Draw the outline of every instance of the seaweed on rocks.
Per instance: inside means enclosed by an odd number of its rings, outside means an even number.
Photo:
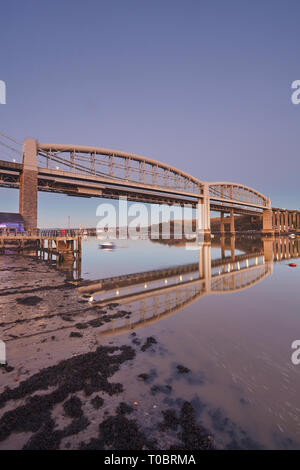
[[[99,426],[99,433],[98,438],[91,439],[90,443],[81,443],[80,448],[82,450],[103,450],[107,449],[122,450],[131,450],[156,449],[156,443],[152,441],[148,441],[144,433],[139,429],[136,420],[130,420],[120,413],[116,415],[107,417]]]
[[[128,405],[124,402],[121,402],[117,408],[116,410],[117,414],[125,415],[126,414],[131,414],[134,410],[134,408],[132,406]]]
[[[190,402],[185,401],[182,405],[179,416],[177,416],[176,411],[172,409],[168,409],[162,412],[164,417],[164,421],[158,425],[159,429],[164,432],[169,429],[177,431],[180,426],[180,429],[177,436],[180,441],[180,444],[171,446],[170,450],[209,450],[214,448],[212,437],[203,426],[197,424],[196,421],[194,408]]]
[[[190,371],[191,370],[186,367],[182,365],[177,365],[177,367],[178,373],[183,374],[189,373]]]
[[[98,396],[95,396],[91,401],[92,406],[93,404],[94,409],[98,410],[99,409],[103,406],[104,402],[103,398],[97,395]]]
[[[0,441],[5,440],[12,432],[43,432],[44,426],[49,425],[52,410],[56,404],[64,402],[69,396],[81,391],[90,393],[104,391],[110,396],[123,392],[123,387],[121,383],[112,383],[108,379],[120,368],[121,364],[136,357],[134,349],[126,345],[120,347],[106,346],[97,347],[96,351],[76,356],[44,369],[23,381],[15,389],[7,388],[0,396],[0,408],[4,407],[6,403],[12,400],[26,399],[25,404],[19,406],[4,413],[0,420]],[[49,393],[35,394],[36,392],[47,391],[50,387],[55,389]]]
[[[82,408],[82,404],[81,399],[75,396],[73,396],[65,402],[63,406],[66,415],[74,418],[78,418],[82,416],[83,414]]]
[[[16,301],[17,303],[22,305],[31,306],[35,306],[44,300],[40,297],[36,296],[27,296],[29,297],[17,298]]]
[[[143,346],[141,347],[141,351],[145,352],[148,349],[154,344],[157,344],[157,340],[153,337],[148,337],[145,342]]]

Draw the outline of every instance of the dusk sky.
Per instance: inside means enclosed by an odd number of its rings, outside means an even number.
[[[147,156],[172,165],[206,181],[234,181],[250,186],[271,197],[272,206],[300,210],[299,186],[300,106],[291,103],[291,83],[300,79],[300,2],[296,0],[180,0],[106,0],[53,0],[49,2],[37,0],[0,1],[1,15],[0,37],[1,49],[0,80],[5,80],[7,88],[7,103],[0,106],[0,131],[21,141],[26,137],[33,137],[44,143],[91,145],[122,150]],[[98,199],[84,199],[39,193],[39,226],[66,226],[69,214],[73,225],[95,225]],[[0,211],[18,211],[18,191],[0,189]],[[13,156],[0,145],[0,160]]]

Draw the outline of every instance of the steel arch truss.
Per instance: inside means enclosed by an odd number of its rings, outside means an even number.
[[[271,208],[270,199],[257,191],[247,186],[236,183],[218,182],[209,183],[209,193],[210,199],[219,201],[224,202],[231,202],[237,204],[246,205],[261,208]]]
[[[102,148],[81,146],[74,147],[65,145],[38,144],[38,163],[41,168],[70,172],[78,175],[83,174],[92,176],[130,184],[135,185],[139,185],[156,188],[172,189],[196,197],[203,194],[203,183],[196,178],[171,166],[159,162],[155,160],[140,156],[135,154]]]

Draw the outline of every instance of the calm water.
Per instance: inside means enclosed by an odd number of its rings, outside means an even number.
[[[146,240],[117,241],[115,250],[109,251],[101,250],[97,238],[88,238],[83,243],[82,278],[93,281],[82,295],[93,295],[94,302],[105,304],[113,300],[124,304],[132,313],[130,320],[122,320],[102,332],[104,338],[113,337],[122,343],[127,342],[132,331],[144,337],[154,336],[159,344],[161,354],[147,357],[141,365],[145,371],[153,370],[157,383],[172,384],[172,394],[162,394],[159,400],[173,407],[182,400],[191,400],[197,409],[197,417],[213,432],[218,447],[267,448],[300,448],[300,366],[291,364],[292,341],[300,338],[300,321],[299,296],[300,265],[296,268],[288,267],[291,260],[297,263],[298,243],[282,239],[275,243],[250,240],[235,241],[235,246],[228,240],[223,245],[214,240],[211,246],[198,247],[172,246]],[[144,383],[129,387],[128,399],[150,402],[149,407],[159,398],[147,394]],[[191,369],[191,373],[178,377],[175,372],[176,363]],[[137,375],[133,370],[128,383]]]

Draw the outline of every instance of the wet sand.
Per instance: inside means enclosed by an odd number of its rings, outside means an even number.
[[[56,270],[44,262],[28,257],[13,254],[0,256],[0,339],[6,342],[7,364],[0,367],[0,449],[150,449],[209,449],[214,447],[213,437],[199,422],[192,404],[177,396],[177,407],[168,406],[167,401],[158,399],[156,394],[168,394],[172,387],[167,383],[152,383],[156,373],[140,368],[149,355],[160,354],[160,346],[156,338],[132,331],[127,336],[105,338],[99,334],[107,324],[126,318],[130,319],[130,312],[115,304],[101,308],[80,297],[74,284],[68,281],[67,274]],[[132,400],[136,389],[142,382],[145,387],[142,403]],[[177,365],[177,375],[188,374],[189,370],[182,364]]]

